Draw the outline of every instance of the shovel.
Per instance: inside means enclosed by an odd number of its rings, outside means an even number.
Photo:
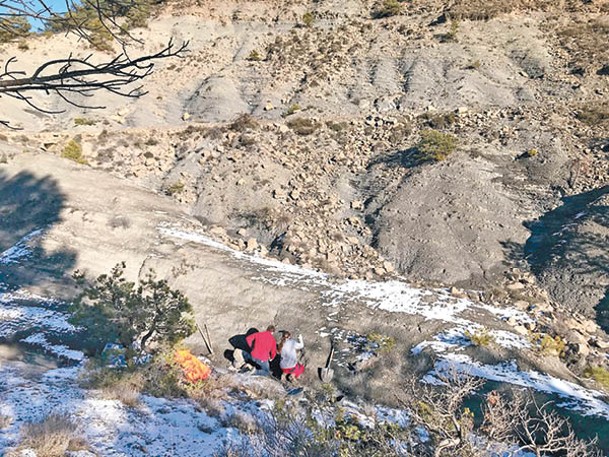
[[[319,376],[321,381],[325,383],[330,382],[333,378],[334,374],[334,370],[330,368],[332,361],[335,349],[334,344],[332,344],[330,354],[327,361],[325,368],[319,368]]]

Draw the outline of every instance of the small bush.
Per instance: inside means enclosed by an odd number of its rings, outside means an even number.
[[[146,0],[142,1],[133,2],[134,6],[130,8],[126,15],[126,21],[125,25],[127,29],[139,28],[143,28],[147,27],[149,19],[151,15],[151,7],[150,2]]]
[[[86,27],[90,32],[88,39],[91,47],[99,51],[106,52],[113,52],[114,50],[113,45],[114,37],[110,31],[106,28],[98,18],[94,18],[88,23]]]
[[[80,164],[87,165],[88,163],[82,152],[82,146],[75,139],[71,139],[62,150],[61,157],[68,159]]]
[[[78,117],[74,119],[74,124],[77,126],[91,126],[96,125],[97,121],[96,121],[92,119]]]
[[[57,414],[51,414],[45,418],[42,422],[23,425],[22,432],[22,440],[17,449],[17,451],[28,449],[33,450],[37,456],[52,457],[63,457],[67,451],[75,451],[87,449],[87,446],[77,431],[77,426],[67,415]],[[18,451],[15,456],[20,454]]]
[[[310,12],[306,12],[302,17],[303,24],[307,27],[312,27],[313,24],[315,20],[314,15]]]
[[[365,336],[368,342],[378,346],[378,352],[383,353],[389,352],[394,349],[396,345],[396,341],[393,337],[380,334],[380,333],[373,332]]]
[[[476,59],[469,62],[465,68],[469,70],[476,70],[480,68],[481,67],[481,63],[480,60]]]
[[[593,379],[606,389],[609,389],[609,371],[607,368],[600,366],[588,366],[584,371],[584,376]]]
[[[449,31],[446,33],[444,37],[446,41],[450,41],[454,42],[458,41],[457,36],[457,35],[459,28],[459,22],[456,20],[451,21],[451,22]]]
[[[525,155],[527,158],[531,158],[536,156],[540,153],[539,152],[537,149],[533,148],[526,151]]]
[[[93,366],[89,367],[81,381],[82,387],[101,390],[103,398],[107,399],[118,400],[128,407],[135,407],[139,405],[140,396],[145,384],[145,380],[143,375],[140,371],[130,370],[123,370],[115,368],[95,366],[95,362],[92,362]]]
[[[402,10],[402,3],[398,0],[383,0],[382,4],[373,12],[373,18],[378,19],[394,16],[401,14]]]
[[[447,128],[454,124],[457,120],[457,115],[453,112],[448,112],[444,113],[425,113],[419,116],[419,119],[423,120],[430,128],[442,130]]]
[[[242,114],[230,124],[229,129],[233,131],[242,132],[248,130],[252,130],[257,129],[259,125],[256,119],[252,116],[248,114]]]
[[[301,110],[301,108],[299,104],[292,104],[288,109],[286,112],[286,116],[289,116]]]
[[[543,355],[555,355],[560,357],[563,355],[566,348],[566,344],[564,340],[558,335],[554,337],[547,334],[536,333],[531,336],[531,341],[538,351],[540,353]]]
[[[26,51],[30,49],[29,46],[28,42],[25,40],[21,40],[18,45],[18,49],[22,51]]]
[[[249,61],[261,61],[262,59],[262,57],[260,53],[256,50],[252,50],[248,56],[247,59]]]
[[[293,130],[297,134],[303,136],[310,135],[316,131],[319,126],[317,123],[310,119],[304,118],[297,118],[287,122],[288,127]]]
[[[9,427],[13,422],[13,418],[10,416],[2,414],[0,414],[0,430],[2,430]]]
[[[416,148],[422,159],[425,160],[441,161],[445,159],[456,150],[458,142],[457,143],[457,138],[452,135],[443,133],[435,130],[424,130],[421,134],[421,138]]]
[[[170,185],[165,189],[165,193],[170,196],[176,195],[182,193],[185,189],[185,185],[184,183],[180,181],[176,181],[176,182]]]
[[[335,132],[340,132],[349,128],[349,124],[346,122],[342,122],[326,121],[326,126],[331,130]]]
[[[494,342],[494,337],[490,334],[486,328],[482,328],[474,331],[473,333],[469,331],[465,331],[464,335],[474,346],[483,347],[489,346],[490,344]]]

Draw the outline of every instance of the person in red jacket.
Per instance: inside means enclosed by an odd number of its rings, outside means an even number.
[[[246,340],[250,350],[249,354],[251,361],[258,365],[263,374],[270,374],[270,361],[276,357],[277,353],[277,343],[274,337],[275,327],[270,324],[265,332],[258,332],[247,336]]]

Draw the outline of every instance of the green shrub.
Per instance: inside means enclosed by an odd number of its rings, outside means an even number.
[[[452,20],[450,26],[448,33],[444,36],[445,40],[454,42],[458,41],[457,39],[457,35],[459,28],[459,22],[456,20]]]
[[[292,104],[288,109],[285,114],[287,116],[289,116],[301,110],[301,108],[299,104]]]
[[[389,352],[394,349],[396,345],[396,341],[393,337],[380,334],[381,333],[373,332],[365,336],[368,342],[378,346],[378,352],[383,353]]]
[[[609,371],[607,368],[600,366],[588,366],[584,371],[584,376],[593,379],[606,389],[609,389]]]
[[[481,329],[476,329],[473,333],[469,331],[465,331],[464,335],[474,346],[483,347],[489,346],[490,344],[494,342],[494,338],[485,327]]]
[[[289,128],[299,135],[304,136],[309,135],[315,132],[319,126],[316,122],[310,119],[306,118],[299,117],[299,118],[288,121],[287,124]]]
[[[139,28],[143,28],[147,27],[149,19],[151,15],[151,4],[148,0],[140,1],[142,0],[134,2],[134,7],[129,8],[128,12],[126,14],[126,22],[125,24],[127,29]]]
[[[536,349],[543,355],[555,355],[560,357],[564,355],[564,352],[566,348],[566,344],[564,340],[558,335],[554,337],[547,334],[536,333],[531,336],[531,341]]]
[[[113,52],[113,45],[114,37],[110,31],[105,27],[99,19],[91,20],[87,27],[90,31],[89,40],[91,47],[99,51],[106,52]]]
[[[383,0],[382,4],[373,12],[373,18],[377,19],[389,17],[394,16],[401,14],[402,10],[402,3],[398,0]]]
[[[74,119],[74,124],[77,126],[91,126],[96,125],[97,121],[93,120],[94,119],[82,118],[79,117]]]
[[[417,145],[416,148],[419,154],[423,160],[427,160],[440,161],[444,160],[457,149],[458,139],[452,135],[443,133],[435,130],[424,130],[421,134],[421,139]]]
[[[525,155],[527,158],[531,158],[536,156],[540,153],[539,152],[537,149],[533,148],[526,151]]]
[[[88,162],[84,156],[82,152],[82,146],[76,140],[72,139],[64,146],[60,157],[68,159],[80,164],[86,165]]]
[[[262,59],[262,57],[260,53],[256,50],[252,50],[248,56],[247,59],[249,61],[261,61]]]
[[[315,19],[313,14],[310,12],[306,12],[302,17],[303,24],[307,27],[311,27],[313,24]]]
[[[85,339],[95,351],[101,350],[107,342],[112,341],[119,343],[127,348],[132,348],[135,343],[144,349],[148,343],[173,344],[193,333],[195,329],[192,313],[192,307],[186,297],[179,291],[170,288],[166,280],[157,280],[151,272],[137,285],[124,279],[125,262],[115,266],[109,274],[101,275],[85,288],[73,303],[71,322],[75,325],[86,329]],[[74,276],[79,284],[85,284],[85,277],[77,271]]]
[[[176,182],[172,184],[165,189],[165,193],[170,196],[176,195],[181,193],[184,191],[185,187],[184,183],[180,181],[176,181]]]

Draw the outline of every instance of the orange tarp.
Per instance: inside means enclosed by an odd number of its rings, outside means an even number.
[[[187,349],[181,349],[176,351],[175,356],[175,362],[182,368],[184,376],[187,382],[194,383],[205,380],[211,375],[211,368],[202,362]]]

